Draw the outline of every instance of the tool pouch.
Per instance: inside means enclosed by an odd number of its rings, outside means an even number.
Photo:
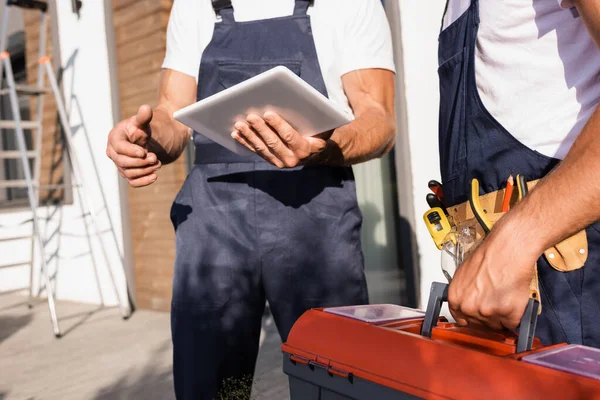
[[[558,271],[565,272],[573,271],[582,268],[587,260],[588,254],[588,245],[586,231],[582,230],[545,251],[544,256],[550,265]],[[477,233],[477,240],[483,240],[485,233],[472,212],[469,201],[461,204],[448,208],[448,212],[452,218],[451,223],[460,228],[462,226],[473,226]],[[480,201],[489,219],[495,223],[505,214],[501,212],[504,195],[504,189],[486,194],[480,197]],[[532,181],[527,184],[530,191],[538,181]]]
[[[570,272],[582,268],[587,260],[588,250],[588,245],[586,231],[582,230],[574,235],[562,241],[544,252],[544,255],[549,264],[555,269],[562,272]]]

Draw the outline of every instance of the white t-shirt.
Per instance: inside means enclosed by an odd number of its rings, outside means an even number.
[[[344,92],[341,79],[342,75],[354,70],[372,68],[388,69],[395,72],[391,35],[387,18],[380,0],[316,0],[308,12],[311,17],[313,35],[318,58],[329,98],[351,114],[347,98]],[[173,69],[197,78],[202,54],[212,37],[216,18],[210,0],[175,0],[171,12],[167,33],[167,52],[162,67]],[[295,0],[233,0],[234,14],[236,21],[247,21],[287,16],[293,14]]]
[[[478,91],[486,108],[519,141],[545,155],[563,159],[583,127],[600,101],[600,52],[569,0],[480,0],[480,25],[476,48],[476,75]],[[458,18],[469,6],[470,0],[451,0],[444,21],[444,28]]]

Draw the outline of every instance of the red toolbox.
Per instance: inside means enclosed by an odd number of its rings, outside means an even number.
[[[458,327],[439,316],[441,304],[447,298],[447,285],[434,282],[427,312],[391,305],[375,305],[309,310],[296,322],[283,346],[283,370],[289,377],[291,400],[444,399],[600,399],[600,350],[586,347],[563,344],[544,347],[533,335],[537,318],[537,303],[530,301],[518,333],[508,331],[500,332],[474,327]]]

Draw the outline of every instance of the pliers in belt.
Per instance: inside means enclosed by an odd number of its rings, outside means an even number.
[[[471,182],[471,192],[469,198],[469,202],[473,213],[475,217],[484,230],[485,234],[489,234],[492,228],[493,224],[486,214],[486,212],[483,208],[480,202],[479,193],[479,182],[477,178],[473,178]]]
[[[474,177],[471,182],[471,191],[469,199],[470,204],[473,214],[484,230],[487,235],[490,232],[493,224],[487,216],[480,202],[479,195],[479,181]],[[518,201],[521,201],[528,193],[527,181],[523,175],[517,175],[516,181],[518,192]]]
[[[518,200],[521,201],[528,193],[528,188],[526,180],[524,176],[522,175],[517,175]]]

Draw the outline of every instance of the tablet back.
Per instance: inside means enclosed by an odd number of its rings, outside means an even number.
[[[251,155],[251,152],[231,138],[231,134],[237,121],[245,121],[246,116],[251,113],[261,116],[267,111],[274,111],[284,118],[288,123],[302,135],[311,136],[337,128],[350,122],[353,118],[338,106],[284,66],[278,66],[247,80],[175,112],[174,118],[200,134],[240,155]]]

